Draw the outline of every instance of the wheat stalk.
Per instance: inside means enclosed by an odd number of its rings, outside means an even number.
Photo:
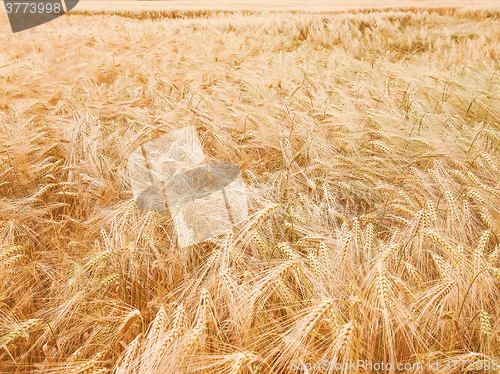
[[[230,359],[232,362],[229,374],[237,374],[241,372],[244,365],[255,357],[255,355],[249,352],[238,352],[231,355]]]
[[[491,233],[489,230],[485,230],[481,235],[481,236],[478,242],[473,251],[472,255],[472,259],[474,267],[476,273],[480,270],[484,262],[484,255],[486,248],[488,242],[490,237]]]

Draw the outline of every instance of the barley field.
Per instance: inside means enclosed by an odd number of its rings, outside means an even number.
[[[0,16],[0,373],[140,374],[171,373],[314,373],[329,372],[309,363],[330,362],[331,372],[498,373],[500,365],[500,40],[500,9],[448,7],[418,7],[324,11],[160,10],[77,10],[40,27],[12,35],[4,12]],[[127,166],[129,154],[142,143],[183,126],[195,126],[208,159],[233,163],[242,168],[249,204],[249,219],[224,235],[179,249],[172,221],[167,212],[139,210],[132,195]],[[359,361],[386,364],[385,369],[348,366]],[[397,364],[421,363],[399,371]]]

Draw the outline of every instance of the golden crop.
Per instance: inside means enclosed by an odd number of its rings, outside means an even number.
[[[492,361],[500,359],[500,223],[500,11],[450,8],[416,8],[305,13],[300,11],[253,12],[205,10],[97,13],[82,10],[21,34],[2,33],[0,52],[0,369],[2,373],[288,373],[292,359],[298,362],[442,362],[446,360]],[[130,152],[141,143],[185,125],[195,125],[209,159],[234,163],[244,171],[251,213],[250,219],[225,236],[179,250],[176,245],[172,221],[167,213],[138,210],[132,197],[126,165]]]

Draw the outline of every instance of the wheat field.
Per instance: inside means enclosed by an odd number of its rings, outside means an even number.
[[[149,373],[326,373],[319,367],[295,369],[290,363],[339,363],[340,372],[355,372],[345,364],[352,362],[391,363],[392,370],[357,368],[356,372],[398,372],[397,363],[423,363],[403,372],[422,373],[497,373],[500,348],[500,183],[500,10],[448,8],[369,9],[331,12],[207,10],[97,12],[81,9],[35,29],[12,35],[3,13],[0,22],[0,147],[0,373]],[[169,214],[136,208],[126,167],[129,155],[139,144],[184,126],[195,126],[208,159],[237,164],[243,172],[251,217],[226,234],[179,250]],[[450,360],[461,360],[468,365],[448,366]],[[429,364],[439,365],[439,371],[429,370]]]

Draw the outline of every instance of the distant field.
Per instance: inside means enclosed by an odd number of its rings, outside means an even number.
[[[37,28],[13,34],[0,7],[0,372],[52,374],[303,373],[309,362],[309,373],[324,373],[316,363],[326,360],[337,372],[350,373],[350,363],[391,364],[393,373],[407,362],[406,373],[499,373],[500,362],[500,10],[488,2],[390,2],[312,2],[203,2],[82,2],[75,11]],[[220,237],[179,249],[176,233],[180,225],[166,211],[141,211],[134,201],[127,168],[130,153],[143,142],[188,125],[195,126],[209,160],[236,164],[242,169],[251,218]],[[376,372],[362,365],[357,373]],[[395,4],[397,9],[375,9]]]
[[[288,1],[284,0],[272,0],[268,1],[260,0],[242,0],[238,1],[222,0],[213,1],[203,0],[199,1],[191,0],[186,1],[182,0],[152,1],[125,1],[119,0],[89,1],[81,0],[77,9],[81,10],[85,9],[134,10],[154,10],[183,9],[187,8],[192,9],[274,9],[303,10],[318,11],[354,9],[380,7],[403,7],[407,6],[430,7],[456,6],[465,7],[474,7],[495,6],[495,2],[490,0],[445,0],[441,1],[435,0],[403,0],[399,1],[391,0],[362,0],[344,1],[334,0],[330,1],[326,0],[292,0]]]
[[[489,0],[403,0],[399,1],[393,0],[356,0],[348,1],[334,0],[330,1],[326,0],[292,0],[288,1],[284,0],[272,0],[268,1],[260,0],[241,0],[237,1],[223,0],[212,1],[206,0],[152,0],[97,0],[93,1],[81,0],[74,10],[103,10],[116,11],[120,10],[135,11],[154,11],[178,9],[192,9],[197,10],[216,9],[239,10],[245,9],[252,10],[302,10],[318,12],[319,11],[335,11],[352,9],[398,7],[459,7],[476,8],[493,7],[496,5],[495,1]]]

